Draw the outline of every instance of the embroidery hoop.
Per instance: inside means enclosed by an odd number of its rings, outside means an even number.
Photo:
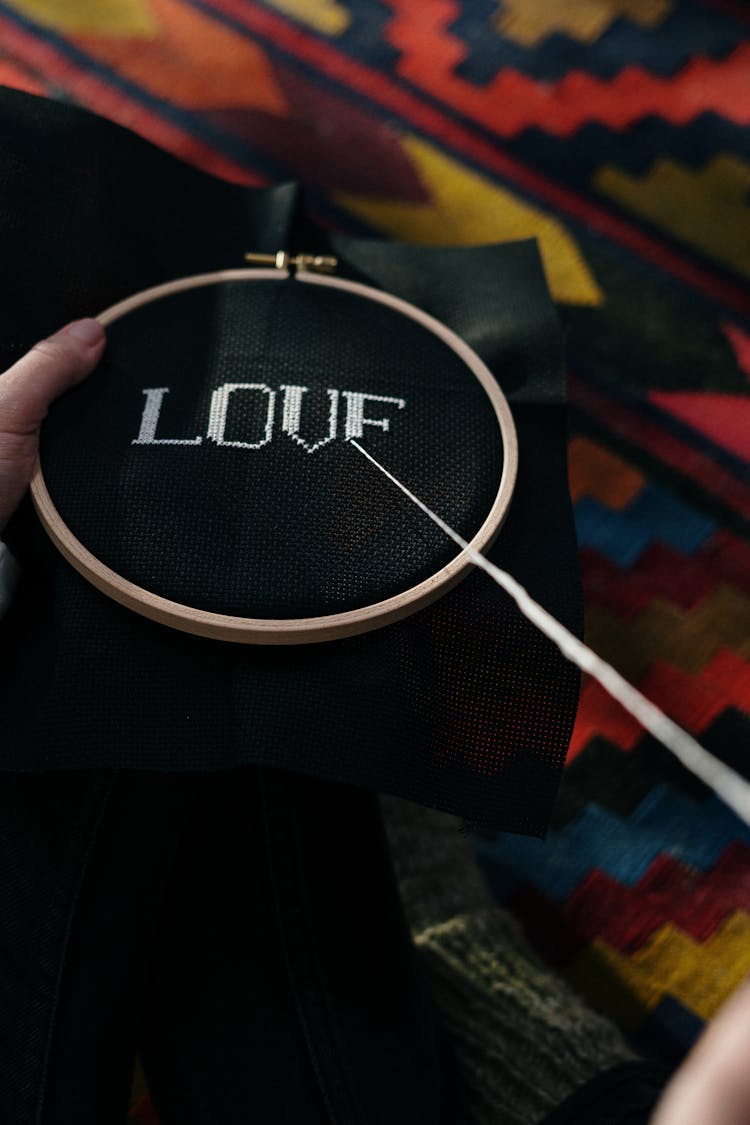
[[[395,295],[348,279],[328,276],[332,260],[303,255],[293,258],[283,251],[275,255],[244,255],[249,261],[274,262],[274,268],[233,269],[188,276],[142,290],[104,310],[96,317],[104,327],[144,305],[183,291],[226,282],[281,281],[293,277],[297,283],[325,286],[378,302],[415,321],[443,341],[468,367],[488,396],[499,428],[503,447],[503,466],[496,494],[483,523],[465,549],[428,578],[398,594],[363,607],[316,617],[290,618],[252,618],[221,614],[173,601],[132,582],[98,559],[71,531],[53,503],[44,478],[38,454],[31,483],[32,500],[42,525],[62,555],[87,581],[116,602],[147,618],[181,631],[213,639],[240,643],[280,645],[322,642],[368,632],[404,618],[438,599],[473,569],[468,549],[480,552],[488,548],[497,537],[508,511],[517,478],[518,446],[515,427],[508,402],[490,369],[461,337],[441,321]]]

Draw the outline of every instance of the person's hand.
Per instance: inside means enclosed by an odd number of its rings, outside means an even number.
[[[717,1014],[667,1086],[651,1120],[651,1125],[750,1125],[750,977]]]
[[[69,324],[52,336],[37,343],[31,350],[0,376],[0,535],[30,482],[36,458],[40,426],[52,401],[87,376],[101,357],[105,341],[104,329],[95,319],[82,319]]]

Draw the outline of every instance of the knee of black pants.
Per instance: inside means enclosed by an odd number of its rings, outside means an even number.
[[[96,1125],[122,1121],[128,1099],[145,976],[157,912],[174,847],[197,784],[195,778],[133,771],[94,770],[3,775],[0,791],[0,885],[6,898],[0,921],[0,971],[5,1002],[0,1006],[0,1118],[5,1124]]]
[[[356,1123],[455,1122],[451,1050],[421,974],[398,898],[376,794],[267,767],[250,767],[230,773],[176,775],[133,771],[84,771],[62,774],[12,775],[0,798],[1,872],[9,905],[0,928],[0,970],[11,1002],[2,1007],[9,1025],[0,1029],[0,1119],[8,1124],[105,1125],[125,1119],[134,1053],[140,1044],[164,1124],[189,1125],[182,1106],[210,1105],[212,1125],[238,1121],[265,1105],[275,1121]]]
[[[451,1047],[419,964],[404,917],[376,793],[268,767],[237,770],[194,814],[165,903],[144,1031],[144,1064],[164,1125],[244,1122],[248,1114],[280,1123],[354,1125],[460,1122],[461,1095]]]

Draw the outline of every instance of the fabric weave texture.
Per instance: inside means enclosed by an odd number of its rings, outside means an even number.
[[[0,739],[6,769],[140,768],[166,770],[226,769],[244,763],[275,765],[404,797],[459,815],[468,826],[544,833],[574,720],[579,675],[483,575],[473,572],[431,606],[373,633],[312,646],[274,647],[232,644],[180,633],[128,611],[94,589],[55,551],[28,502],[10,523],[6,537],[25,574],[4,626],[9,674],[1,680]],[[6,145],[0,158],[0,195],[6,264],[2,331],[7,361],[67,317],[109,304],[158,282],[236,264],[244,245],[335,250],[346,275],[412,301],[466,338],[508,391],[519,440],[519,478],[508,517],[489,553],[565,623],[580,631],[580,586],[565,468],[564,382],[559,327],[533,243],[436,251],[328,234],[311,220],[298,186],[254,190],[223,183],[181,164],[121,129],[84,111],[5,90],[0,103]],[[395,513],[389,536],[419,544],[413,574],[424,574],[423,545],[441,562],[455,553],[386,481],[374,483],[367,462],[348,468],[344,443],[310,456],[291,442],[273,442],[261,450],[134,445],[144,386],[170,387],[158,359],[159,303],[133,319],[147,327],[133,335],[133,370],[117,381],[121,335],[114,329],[114,363],[52,409],[50,454],[42,434],[42,456],[53,498],[59,493],[75,529],[98,534],[109,559],[137,555],[158,475],[152,454],[170,461],[175,487],[165,499],[183,521],[183,545],[195,520],[199,532],[192,569],[223,585],[230,608],[245,549],[250,555],[283,528],[283,503],[311,507],[310,495],[272,477],[275,454],[282,473],[300,456],[335,468],[307,514],[313,534],[341,529],[342,494],[353,491],[359,524],[365,495],[371,526],[361,554],[344,553],[369,580],[402,571],[401,553],[382,541],[378,505]],[[322,374],[327,356],[343,378],[374,378],[377,389],[392,391],[393,369],[405,371],[421,398],[425,424],[405,445],[393,444],[395,471],[416,474],[429,500],[471,529],[497,487],[499,452],[496,425],[477,382],[453,383],[461,366],[454,353],[409,321],[359,303],[271,283],[265,295],[284,342],[272,348],[273,329],[264,327],[263,379],[278,387],[299,369],[312,307],[346,311],[334,341],[315,344]],[[270,469],[254,497],[260,533],[222,565],[221,550],[236,535],[237,506],[223,498],[229,530],[210,526],[217,506],[201,498],[201,486],[232,493],[237,482],[213,475],[219,455],[270,454]],[[210,303],[186,321],[185,340],[172,358],[205,382],[196,400],[215,387],[210,350],[203,366],[197,354],[218,337],[225,357],[252,333],[232,291],[225,309],[214,307],[215,293],[187,300]],[[154,541],[140,557],[138,578],[169,563],[175,592],[188,555],[170,545],[172,521],[156,495]],[[324,588],[341,569],[314,575],[321,562],[303,539],[287,587],[312,575],[325,609]],[[267,606],[288,611],[307,606],[301,595],[280,604],[281,583]],[[41,286],[28,257],[32,245],[48,259]],[[177,418],[168,433],[194,436],[195,418]],[[184,239],[186,219],[202,214],[200,238]],[[472,461],[468,500],[461,513],[464,457]],[[384,335],[382,358],[371,342]],[[392,422],[395,436],[409,407]],[[285,561],[271,556],[270,575]],[[166,340],[176,338],[167,315]],[[304,295],[308,314],[293,304]],[[216,337],[216,317],[228,317]]]

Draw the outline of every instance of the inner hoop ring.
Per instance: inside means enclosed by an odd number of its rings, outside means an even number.
[[[441,339],[470,369],[487,394],[497,419],[503,446],[503,467],[498,489],[488,515],[466,549],[424,581],[390,598],[353,610],[316,617],[264,619],[225,615],[175,602],[131,582],[101,562],[71,532],[54,505],[46,485],[38,454],[31,483],[31,497],[41,522],[64,558],[91,584],[118,603],[154,621],[199,636],[240,643],[279,645],[322,642],[364,633],[402,619],[436,600],[458,582],[472,566],[468,550],[483,551],[494,541],[508,512],[515,485],[518,465],[518,447],[516,431],[509,405],[493,374],[471,347],[445,324],[410,303],[391,294],[357,282],[296,269],[295,281],[341,290],[384,305],[413,320]],[[95,318],[105,327],[142,306],[175,293],[224,282],[283,281],[291,276],[288,269],[234,269],[190,276],[148,288],[104,310]]]

